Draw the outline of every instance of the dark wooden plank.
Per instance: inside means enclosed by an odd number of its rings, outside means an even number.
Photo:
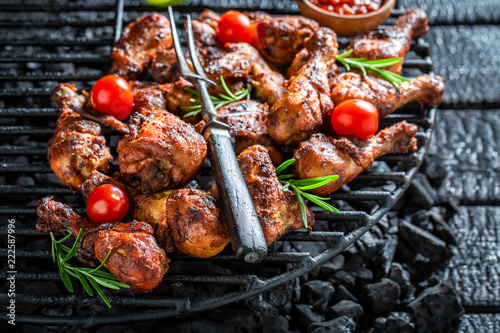
[[[427,160],[426,172],[429,178],[438,184],[438,195],[441,200],[446,200],[450,197],[454,197],[465,203],[500,203],[500,110],[439,110],[437,114],[435,134],[432,139]]]
[[[435,67],[435,73],[443,77],[447,86],[444,101],[447,104],[464,109],[472,108],[476,105],[500,105],[500,97],[497,91],[500,74],[500,59],[498,55],[500,51],[500,25],[485,25],[483,26],[433,26],[425,38],[431,46],[432,52],[431,56]]]
[[[500,2],[496,0],[478,0],[474,1],[464,0],[399,0],[400,6],[404,8],[410,8],[419,7],[423,9],[428,13],[430,22],[433,24],[467,24],[490,23],[495,23],[500,22]]]
[[[476,206],[474,207],[461,207],[458,213],[451,219],[450,223],[458,242],[457,250],[444,272],[444,278],[450,278],[462,300],[464,307],[469,311],[500,312],[500,207],[484,206]]]
[[[500,314],[466,314],[461,317],[461,321],[459,326],[456,333],[481,333],[500,332]]]

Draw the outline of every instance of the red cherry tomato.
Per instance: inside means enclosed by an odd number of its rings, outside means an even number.
[[[350,99],[342,102],[336,106],[331,115],[331,121],[333,129],[340,135],[353,135],[359,139],[366,139],[372,135],[375,134],[378,128],[378,112],[376,107],[370,103],[360,99]]]
[[[217,28],[217,35],[218,39],[222,44],[239,42],[250,43],[252,42],[254,35],[254,27],[252,23],[248,17],[244,14],[240,12],[231,10],[221,15]]]
[[[104,184],[94,189],[89,196],[87,203],[87,214],[90,220],[96,223],[109,223],[121,221],[127,213],[129,208],[129,200],[125,191],[118,186],[110,184]]]
[[[120,77],[113,75],[107,75],[97,81],[92,90],[91,97],[93,108],[100,112],[114,116],[117,120],[124,120],[129,116],[133,109],[133,102],[134,98],[132,89],[126,80]]]

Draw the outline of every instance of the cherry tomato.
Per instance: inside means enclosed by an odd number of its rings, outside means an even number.
[[[124,120],[129,116],[133,109],[133,102],[134,96],[131,88],[127,81],[120,77],[113,75],[107,75],[97,81],[92,90],[91,97],[93,108],[100,112],[114,116],[117,120]]]
[[[254,35],[254,27],[252,23],[248,17],[244,14],[240,12],[231,10],[221,15],[217,28],[217,36],[219,40],[222,44],[239,42],[250,43],[252,42]]]
[[[340,135],[353,135],[359,139],[366,139],[375,133],[378,128],[378,112],[376,107],[370,103],[360,99],[350,99],[342,102],[336,106],[331,115],[331,121],[333,129]]]
[[[127,213],[129,208],[129,200],[125,191],[118,186],[111,184],[104,184],[94,189],[88,197],[87,206],[87,214],[90,220],[96,223],[109,223],[121,221]]]

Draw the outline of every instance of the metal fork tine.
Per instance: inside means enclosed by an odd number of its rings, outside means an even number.
[[[215,85],[214,81],[209,80],[200,62],[198,55],[198,53],[195,46],[193,30],[191,19],[191,17],[188,13],[187,18],[187,30],[188,46],[193,66],[197,74],[210,83]]]
[[[192,72],[184,56],[180,43],[177,30],[174,16],[172,8],[169,5],[168,9],[170,21],[172,38],[173,40],[174,48],[176,55],[181,71],[182,76],[186,77],[199,78],[199,76]]]

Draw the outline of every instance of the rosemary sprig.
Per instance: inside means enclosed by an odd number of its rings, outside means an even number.
[[[300,206],[302,219],[305,227],[307,228],[307,216],[303,197],[328,211],[339,213],[340,211],[326,202],[324,202],[331,199],[322,197],[321,197],[305,192],[325,185],[339,178],[338,175],[334,175],[314,178],[297,180],[292,178],[292,174],[279,174],[296,161],[295,159],[289,159],[276,168],[276,173],[280,182],[283,186],[283,191],[287,191],[291,189],[295,192]]]
[[[51,244],[53,261],[58,264],[61,279],[69,292],[74,292],[74,288],[70,278],[70,276],[77,278],[90,296],[95,295],[90,285],[96,290],[106,304],[111,308],[111,305],[109,300],[102,290],[100,286],[116,290],[123,288],[131,288],[127,285],[119,282],[113,274],[100,270],[112,252],[110,251],[98,267],[94,268],[76,267],[71,266],[68,262],[71,259],[77,256],[77,245],[82,236],[83,229],[80,229],[77,237],[72,247],[70,248],[61,243],[65,241],[72,235],[70,234],[59,240],[56,240],[53,233],[50,233],[52,242]]]
[[[223,88],[227,95],[220,93],[218,97],[214,96],[210,96],[216,110],[222,107],[241,100],[250,98],[250,92],[248,89],[244,88],[236,93],[232,93],[227,86],[222,75],[220,78],[221,84]],[[183,106],[182,109],[187,110],[192,110],[191,112],[187,113],[183,116],[184,118],[192,116],[199,114],[202,110],[201,102],[199,98],[191,98],[189,102],[197,104],[193,106]],[[194,89],[189,88],[185,88],[186,91],[191,93],[199,97],[199,93]]]
[[[365,58],[349,58],[353,51],[352,49],[351,49],[338,56],[337,59],[345,67],[347,71],[350,71],[351,67],[356,68],[361,70],[363,76],[367,75],[366,69],[370,70],[381,78],[387,81],[393,85],[395,89],[399,91],[399,87],[403,81],[410,81],[407,78],[384,69],[382,68],[392,66],[404,60],[401,58],[395,58],[375,60],[368,60]]]

